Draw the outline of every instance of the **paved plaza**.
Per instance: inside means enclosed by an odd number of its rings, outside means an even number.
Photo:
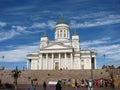
[[[87,90],[89,89],[85,87],[83,88],[79,88],[67,87],[63,87],[62,90]],[[120,90],[120,86],[119,88],[111,89],[113,88],[102,88],[96,87],[92,90]],[[18,90],[28,90],[28,87],[30,86],[18,86]],[[46,90],[55,90],[55,86],[47,86]],[[42,86],[38,86],[37,88],[36,86],[36,90],[44,90]]]

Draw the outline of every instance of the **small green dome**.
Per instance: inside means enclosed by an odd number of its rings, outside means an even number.
[[[42,37],[47,37],[46,33],[45,31]]]
[[[78,35],[78,32],[77,34],[76,29],[73,33],[73,35]]]
[[[56,24],[56,25],[61,24],[65,24],[69,25],[64,19],[64,17],[62,17],[61,20],[59,20]]]

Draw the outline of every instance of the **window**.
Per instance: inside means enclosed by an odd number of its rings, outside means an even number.
[[[65,58],[65,54],[63,53],[61,53],[61,58]]]
[[[42,54],[42,56],[45,60],[46,57],[46,54]]]
[[[57,31],[57,37],[59,37],[59,31]]]
[[[84,60],[81,60],[81,64],[84,64]]]
[[[82,63],[84,63],[84,60],[81,60]]]
[[[65,54],[67,55],[67,58],[70,58],[70,53]]]
[[[54,58],[58,58],[58,54],[56,54],[58,53],[54,54]]]
[[[64,37],[66,37],[66,31],[64,31]]]
[[[60,37],[62,37],[62,30],[60,30]]]
[[[52,58],[52,54],[48,54],[48,58]]]

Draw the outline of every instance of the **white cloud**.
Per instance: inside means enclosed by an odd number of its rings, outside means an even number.
[[[0,42],[14,37],[15,35],[20,34],[14,30],[9,30],[11,31],[4,32],[0,32]]]
[[[19,31],[23,31],[28,27],[21,26],[17,26],[13,25],[12,28],[17,30]]]
[[[30,45],[32,46],[28,45],[30,46],[20,46],[15,48],[17,49],[12,50],[2,51],[1,50],[0,55],[5,57],[4,60],[4,62],[14,62],[27,60],[26,54],[27,55],[29,53],[36,51],[40,50],[39,49],[39,45]]]
[[[48,25],[48,28],[49,26],[52,30],[55,26],[56,22],[52,20],[48,20],[50,21],[47,21]]]
[[[27,27],[21,26],[17,26],[13,25],[12,27],[11,25],[11,29],[6,31],[7,30],[2,30],[0,33],[0,42],[5,40],[13,38],[15,36],[20,34],[20,32],[24,32]],[[2,27],[7,25],[7,23],[1,22],[0,21],[0,26],[2,26]]]
[[[81,42],[80,47],[81,45],[81,47],[86,49],[92,46],[103,44],[109,43],[107,42],[111,39],[107,37],[106,39],[106,37],[104,38],[103,38],[99,40],[95,40],[91,41]]]
[[[44,32],[44,30],[37,30],[33,32],[32,30],[31,32],[31,28],[23,26],[16,25],[12,25],[10,30],[7,30],[7,33],[6,30],[2,30],[0,33],[0,42],[6,40],[10,39],[17,35],[20,35],[21,33],[34,34],[32,33]],[[32,27],[36,28],[38,27],[42,27],[40,28],[46,27],[46,26],[38,24],[36,24]],[[2,23],[1,25],[3,26]]]
[[[97,26],[108,25],[118,23],[120,23],[120,15],[110,15],[108,16],[103,18],[102,16],[102,18],[98,18],[93,21],[89,21],[81,23],[77,23],[76,21],[72,20],[70,23],[71,28],[75,28],[88,27],[93,27]],[[76,18],[78,18],[77,16]]]
[[[107,11],[107,13],[103,11],[99,12],[91,13],[87,14],[89,13],[83,15],[83,14],[79,16],[73,16],[69,18],[72,19],[77,20],[80,19],[86,19],[91,18],[89,19],[93,18],[92,19],[100,17],[106,17],[109,13]]]
[[[45,22],[39,23],[32,23],[34,24],[30,27],[33,28],[43,28],[41,29],[45,28],[48,28],[53,29],[55,26],[56,22],[52,20],[48,20],[45,24]]]
[[[114,54],[115,55],[120,53],[120,45],[118,44],[114,44],[116,45],[107,45],[105,46],[93,47],[96,48],[99,54],[104,54],[104,53],[108,55],[113,55]]]
[[[89,41],[81,43],[80,47],[81,45],[81,48],[88,49],[95,49],[97,52],[97,57],[100,57],[104,55],[102,54],[106,54],[106,62],[109,63],[113,62],[118,61],[120,62],[120,44],[111,44],[110,39],[111,38],[103,38],[99,40],[97,40]],[[102,62],[104,61],[99,61],[99,63]]]
[[[10,12],[15,12],[18,11],[16,12],[20,11],[32,9],[36,7],[36,6],[33,5],[23,6],[24,5],[20,6],[9,8],[8,8],[3,11]]]
[[[8,24],[4,22],[0,22],[0,27],[3,27],[7,25]]]
[[[102,58],[98,60],[100,61],[97,60],[98,64],[101,65],[99,64],[103,65],[108,64],[109,65],[113,65],[117,67],[118,66],[120,65],[117,63],[120,63],[120,44],[116,44],[118,45],[112,45],[106,46],[108,45],[104,46],[94,47],[92,48],[96,49],[98,54],[97,53],[97,57],[98,57]],[[104,55],[103,57],[104,53],[106,55],[105,58],[104,60]]]
[[[47,24],[45,23],[35,23],[30,27],[33,28],[43,28],[47,27]]]

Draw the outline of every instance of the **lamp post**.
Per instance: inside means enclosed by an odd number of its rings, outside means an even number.
[[[5,56],[2,56],[2,63],[1,61],[2,65],[2,70],[4,70],[4,60]]]
[[[90,50],[90,54],[91,64],[91,80],[89,82],[89,89],[92,90],[93,90],[93,68],[94,70],[93,63],[94,63],[93,58],[93,54],[94,54],[96,53],[92,50]]]
[[[105,60],[106,54],[103,54],[104,64],[103,62],[103,67],[101,68],[105,69],[106,68],[106,64]]]
[[[18,69],[16,65],[16,69],[11,71],[12,75],[13,79],[14,77],[14,82],[15,90],[17,90],[17,80],[19,76],[20,78],[20,75],[21,71],[19,70]]]
[[[108,72],[108,65],[106,63],[106,59],[105,61],[106,57],[106,54],[104,54],[103,57],[104,57],[105,67],[106,72]]]
[[[92,54],[95,52],[91,51],[90,51],[91,59],[91,78],[93,81],[93,65]]]

